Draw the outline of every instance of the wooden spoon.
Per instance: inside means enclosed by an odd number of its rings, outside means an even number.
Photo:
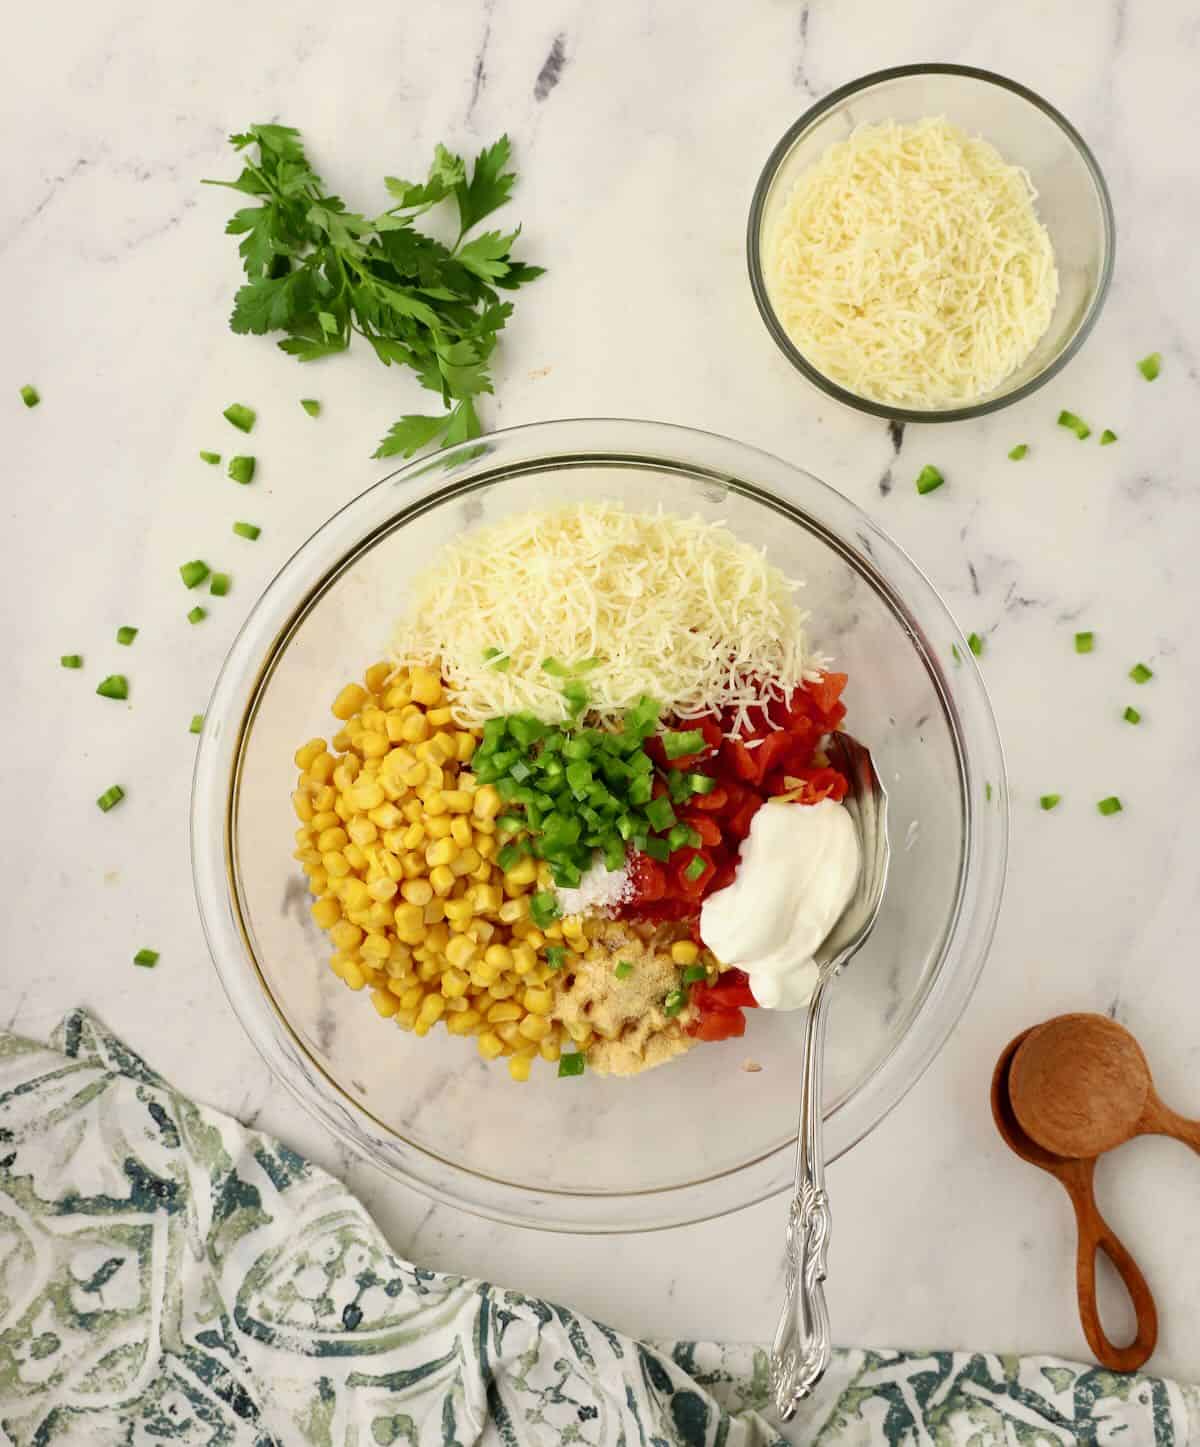
[[[1148,1284],[1132,1257],[1101,1215],[1094,1198],[1095,1158],[1061,1157],[1043,1146],[1025,1132],[1014,1110],[1010,1093],[1015,1057],[1047,1027],[1041,1026],[1017,1036],[1005,1049],[997,1063],[992,1080],[991,1097],[993,1116],[1002,1138],[1019,1157],[1056,1177],[1066,1189],[1076,1213],[1078,1236],[1076,1271],[1077,1295],[1081,1323],[1090,1348],[1099,1362],[1112,1370],[1127,1372],[1140,1368],[1155,1350],[1158,1331],[1157,1310]],[[1115,1346],[1107,1337],[1100,1322],[1096,1293],[1096,1255],[1102,1250],[1122,1279],[1134,1307],[1137,1329],[1133,1342],[1124,1347]]]
[[[1163,1134],[1179,1140],[1200,1152],[1200,1124],[1172,1112],[1155,1093],[1148,1063],[1138,1043],[1128,1031],[1106,1016],[1082,1013],[1061,1015],[1030,1032],[1012,1062],[1009,1087],[1013,1110],[1026,1135],[1055,1155],[1080,1159],[1093,1158],[1141,1134]]]

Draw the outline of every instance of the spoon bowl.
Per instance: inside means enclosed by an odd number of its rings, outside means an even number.
[[[868,937],[877,918],[883,898],[890,856],[887,828],[887,796],[869,750],[850,735],[838,731],[828,737],[825,748],[831,765],[846,777],[849,787],[843,803],[855,826],[859,849],[859,870],[854,891],[844,911],[814,956],[819,973],[806,1020],[800,1118],[797,1137],[796,1185],[787,1227],[784,1307],[772,1347],[771,1384],[776,1408],[783,1421],[789,1421],[800,1401],[809,1396],[828,1368],[832,1352],[829,1316],[823,1288],[827,1270],[827,1250],[831,1218],[824,1183],[821,1094],[825,1031],[831,982]]]

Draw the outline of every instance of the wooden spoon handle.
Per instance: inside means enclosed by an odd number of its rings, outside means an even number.
[[[1143,1128],[1151,1132],[1168,1136],[1189,1146],[1200,1153],[1200,1121],[1192,1120],[1177,1114],[1162,1102],[1157,1096],[1152,1094],[1143,1116]]]
[[[1077,1291],[1081,1323],[1090,1348],[1099,1362],[1112,1370],[1130,1372],[1143,1366],[1155,1349],[1158,1331],[1157,1310],[1147,1282],[1130,1254],[1102,1216],[1095,1202],[1093,1187],[1094,1160],[1077,1162],[1079,1169],[1070,1178],[1062,1177],[1075,1208],[1078,1228]],[[1096,1294],[1096,1256],[1102,1250],[1122,1279],[1135,1310],[1137,1330],[1133,1341],[1124,1347],[1115,1346],[1106,1335],[1100,1320]]]

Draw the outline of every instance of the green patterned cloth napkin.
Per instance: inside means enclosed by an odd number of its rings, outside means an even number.
[[[0,1435],[20,1447],[158,1447],[166,1443],[383,1447],[389,1444],[620,1447],[763,1447],[783,1441],[830,1444],[905,1444],[1200,1443],[1200,1391],[1149,1377],[1125,1377],[1052,1359],[957,1353],[839,1352],[819,1393],[783,1438],[762,1414],[768,1401],[765,1353],[760,1348],[694,1343],[644,1345],[555,1305],[477,1281],[427,1272],[395,1257],[360,1204],[336,1181],[283,1146],[179,1095],[86,1012],[68,1015],[50,1048],[0,1034]]]

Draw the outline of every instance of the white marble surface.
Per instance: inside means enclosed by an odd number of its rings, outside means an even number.
[[[967,628],[987,634],[986,670],[1011,759],[1013,812],[1012,878],[996,947],[975,1000],[947,1048],[900,1109],[831,1173],[836,1220],[829,1293],[839,1340],[1083,1353],[1073,1304],[1073,1227],[1059,1187],[1007,1156],[991,1128],[986,1093],[994,1055],[1019,1028],[1062,1009],[1109,1010],[1141,1035],[1167,1098],[1200,1115],[1197,844],[1188,806],[1200,781],[1196,482],[1189,452],[1197,406],[1195,233],[1200,217],[1194,138],[1200,32],[1191,4],[982,7],[859,0],[707,6],[487,0],[438,6],[194,6],[69,1],[10,13],[3,56],[7,146],[0,251],[8,284],[0,373],[6,479],[0,579],[10,652],[5,758],[3,1020],[43,1037],[68,1005],[84,1001],[189,1092],[274,1132],[349,1177],[401,1250],[426,1265],[483,1274],[555,1296],[639,1334],[765,1339],[775,1322],[785,1204],[781,1198],[721,1222],[642,1238],[577,1240],[503,1230],[428,1203],[339,1154],[272,1084],[232,1016],[207,958],[192,901],[186,839],[192,712],[201,710],[222,654],[259,588],[311,529],[384,470],[367,457],[378,434],[419,399],[416,385],[361,354],[306,374],[264,340],[233,337],[224,324],[237,262],[222,229],[230,198],[197,182],[230,171],[224,134],[250,121],[280,118],[303,128],[326,179],[356,198],[387,172],[412,173],[439,138],[468,151],[507,128],[516,145],[527,250],[552,272],[522,296],[502,350],[491,426],[580,413],[654,417],[722,431],[809,467],[868,508],[928,569]],[[897,462],[885,426],[829,405],[792,375],[759,326],[743,271],[743,221],[758,166],[779,133],[816,96],[866,70],[927,57],[988,65],[1021,79],[1059,104],[1094,144],[1112,187],[1121,230],[1117,274],[1105,315],[1088,347],[1046,391],[986,423],[908,430]],[[1170,1142],[1128,1147],[1100,1171],[1104,1205],[1157,1289],[1164,1323],[1157,1367],[1200,1379],[1200,1161]],[[219,410],[236,396],[258,405],[259,480],[243,496],[194,458],[199,446],[233,449]],[[200,629],[185,625],[176,564],[207,554],[233,559],[236,591]],[[1064,405],[1121,434],[1117,447],[1081,444],[1053,422]],[[1139,732],[1119,720],[1135,658],[1154,665]],[[124,665],[134,681],[129,709],[93,698],[93,678]],[[106,818],[90,802],[116,778],[130,785],[127,805]],[[910,478],[932,460],[950,484],[920,500]],[[1132,364],[1155,347],[1165,354],[1163,378],[1148,388]],[[230,546],[233,516],[262,524],[259,544]],[[1099,819],[1093,801],[1115,791],[1127,801],[1120,818]],[[1096,655],[1073,656],[1075,626],[1097,630]],[[143,942],[163,951],[153,974],[128,963]],[[42,388],[43,406],[26,413],[15,393],[28,380]],[[131,653],[111,644],[123,622],[143,628]],[[295,404],[312,393],[327,407],[316,425]],[[57,668],[63,651],[87,656],[82,677]],[[1053,817],[1035,806],[1048,789],[1068,801]],[[1020,466],[1004,456],[1021,439],[1033,450]]]

